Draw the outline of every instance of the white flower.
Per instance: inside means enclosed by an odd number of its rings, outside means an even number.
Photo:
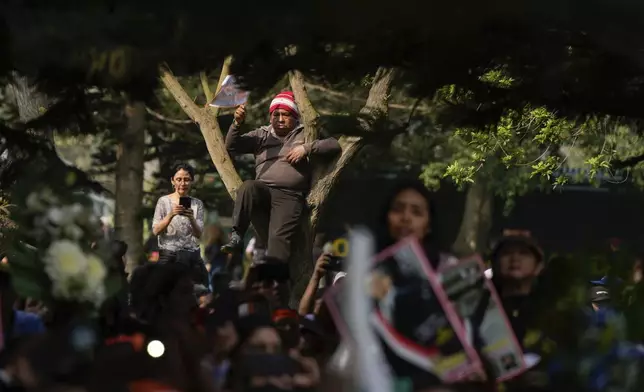
[[[107,273],[104,263],[101,259],[94,255],[89,255],[87,258],[87,267],[85,273],[85,279],[89,287],[101,285]]]
[[[53,295],[68,298],[73,295],[77,291],[79,286],[84,284],[84,274],[87,269],[88,263],[87,258],[78,245],[72,241],[66,240],[60,240],[53,243],[48,249],[44,258],[45,270],[52,282],[53,290]]]
[[[49,224],[48,224],[44,227],[46,227],[47,231],[51,237],[56,238],[60,236],[60,228],[56,226]]]
[[[98,217],[95,215],[89,215],[88,218],[87,218],[90,225],[98,225],[100,221]]]
[[[74,218],[84,212],[82,211],[84,210],[82,205],[78,203],[76,203],[68,207],[69,208],[69,212]]]
[[[32,192],[27,198],[26,201],[26,206],[31,210],[37,211],[41,211],[45,208],[36,192]]]
[[[40,193],[40,199],[45,202],[51,205],[58,204],[58,199],[54,194],[50,188],[44,188]]]
[[[47,215],[48,220],[55,225],[59,226],[63,226],[66,216],[65,211],[62,209],[57,207],[53,207],[48,210]]]
[[[85,279],[84,277],[85,286],[82,293],[82,298],[98,307],[103,303],[106,297],[104,282],[104,280],[107,274],[107,270],[102,260],[94,255],[87,255],[87,268],[85,271]]]
[[[83,232],[81,228],[75,224],[72,223],[67,225],[63,228],[63,232],[65,236],[73,240],[79,240],[83,236]]]

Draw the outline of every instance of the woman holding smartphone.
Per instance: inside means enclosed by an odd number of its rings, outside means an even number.
[[[175,166],[171,180],[174,192],[160,197],[156,205],[153,221],[153,233],[158,236],[159,254],[159,263],[179,262],[187,264],[193,269],[195,282],[208,286],[206,269],[200,254],[200,240],[204,224],[204,209],[202,201],[196,198],[188,196],[194,177],[194,168],[188,164],[182,163]]]

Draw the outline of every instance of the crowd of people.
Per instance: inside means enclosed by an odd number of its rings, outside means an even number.
[[[296,231],[305,207],[314,160],[331,157],[341,151],[338,142],[332,138],[306,143],[298,121],[299,113],[292,94],[284,91],[270,105],[270,125],[247,133],[240,133],[246,109],[239,107],[225,143],[231,153],[252,153],[256,160],[256,179],[245,182],[238,191],[234,209],[232,234],[227,241],[220,226],[204,227],[204,202],[189,195],[195,172],[188,164],[179,164],[172,173],[173,192],[158,199],[153,220],[153,232],[158,239],[158,258],[136,268],[128,279],[125,269],[126,243],[110,239],[111,267],[118,270],[123,284],[119,292],[105,302],[90,321],[58,316],[59,308],[49,309],[26,298],[18,298],[12,286],[11,273],[0,269],[0,391],[183,391],[290,391],[360,389],[353,378],[355,350],[338,329],[325,301],[325,291],[346,281],[346,264],[321,241],[316,241],[314,270],[297,308],[289,307],[293,280],[288,271]],[[469,377],[458,383],[446,384],[405,362],[388,359],[393,374],[404,374],[408,383],[397,383],[397,389],[424,391],[567,390],[546,368],[559,341],[557,336],[544,336],[539,327],[543,321],[540,298],[547,285],[547,259],[534,238],[523,235],[504,235],[490,251],[491,278],[517,338],[526,353],[538,354],[541,361],[519,377],[500,383],[489,377]],[[399,182],[385,202],[374,235],[378,252],[408,237],[416,238],[432,268],[441,269],[460,261],[436,243],[434,222],[436,211],[430,192],[417,180]],[[253,262],[243,276],[234,277],[232,260],[244,252],[244,234],[253,223],[258,248],[266,251],[253,253]],[[601,311],[611,301],[607,279],[588,282],[587,308]],[[424,309],[396,309],[390,318],[411,317]],[[207,245],[202,259],[202,237]]]

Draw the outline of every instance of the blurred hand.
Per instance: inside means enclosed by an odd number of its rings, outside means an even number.
[[[191,208],[187,209],[184,208],[181,214],[184,216],[190,217],[194,217],[193,212],[193,210]]]
[[[29,299],[26,302],[25,311],[31,313],[37,314],[39,315],[43,312],[45,311],[44,304],[40,301],[36,301]]]
[[[373,273],[371,279],[371,295],[374,299],[381,300],[385,297],[391,288],[393,284],[391,278],[385,274],[377,273]]]
[[[208,306],[212,301],[213,300],[213,296],[210,292],[209,294],[199,297],[199,306],[200,308],[204,308]]]
[[[278,286],[277,282],[257,282],[252,285],[251,290],[257,294],[264,296],[270,303],[276,303],[279,298]]]
[[[291,149],[286,155],[283,160],[285,160],[292,164],[296,163],[302,160],[307,154],[306,150],[304,146],[300,145]]]
[[[184,207],[178,204],[177,205],[173,205],[172,209],[170,213],[170,216],[173,217],[178,215],[182,215],[185,209],[184,208]]]
[[[301,367],[301,372],[294,375],[293,378],[293,385],[297,388],[315,388],[320,382],[320,371],[315,359],[301,356],[298,350],[292,350],[288,353],[292,358],[298,361]]]
[[[242,124],[245,120],[246,113],[245,109],[245,105],[241,105],[235,110],[234,115],[234,119],[238,124]]]
[[[316,262],[314,269],[313,278],[317,279],[321,279],[324,275],[326,271],[326,268],[330,261],[330,259],[332,255],[331,253],[322,253]]]

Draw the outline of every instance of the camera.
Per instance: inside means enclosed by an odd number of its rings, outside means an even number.
[[[329,258],[329,262],[324,269],[328,270],[326,271],[339,272],[344,270],[344,259],[343,257],[335,256],[330,256]]]

